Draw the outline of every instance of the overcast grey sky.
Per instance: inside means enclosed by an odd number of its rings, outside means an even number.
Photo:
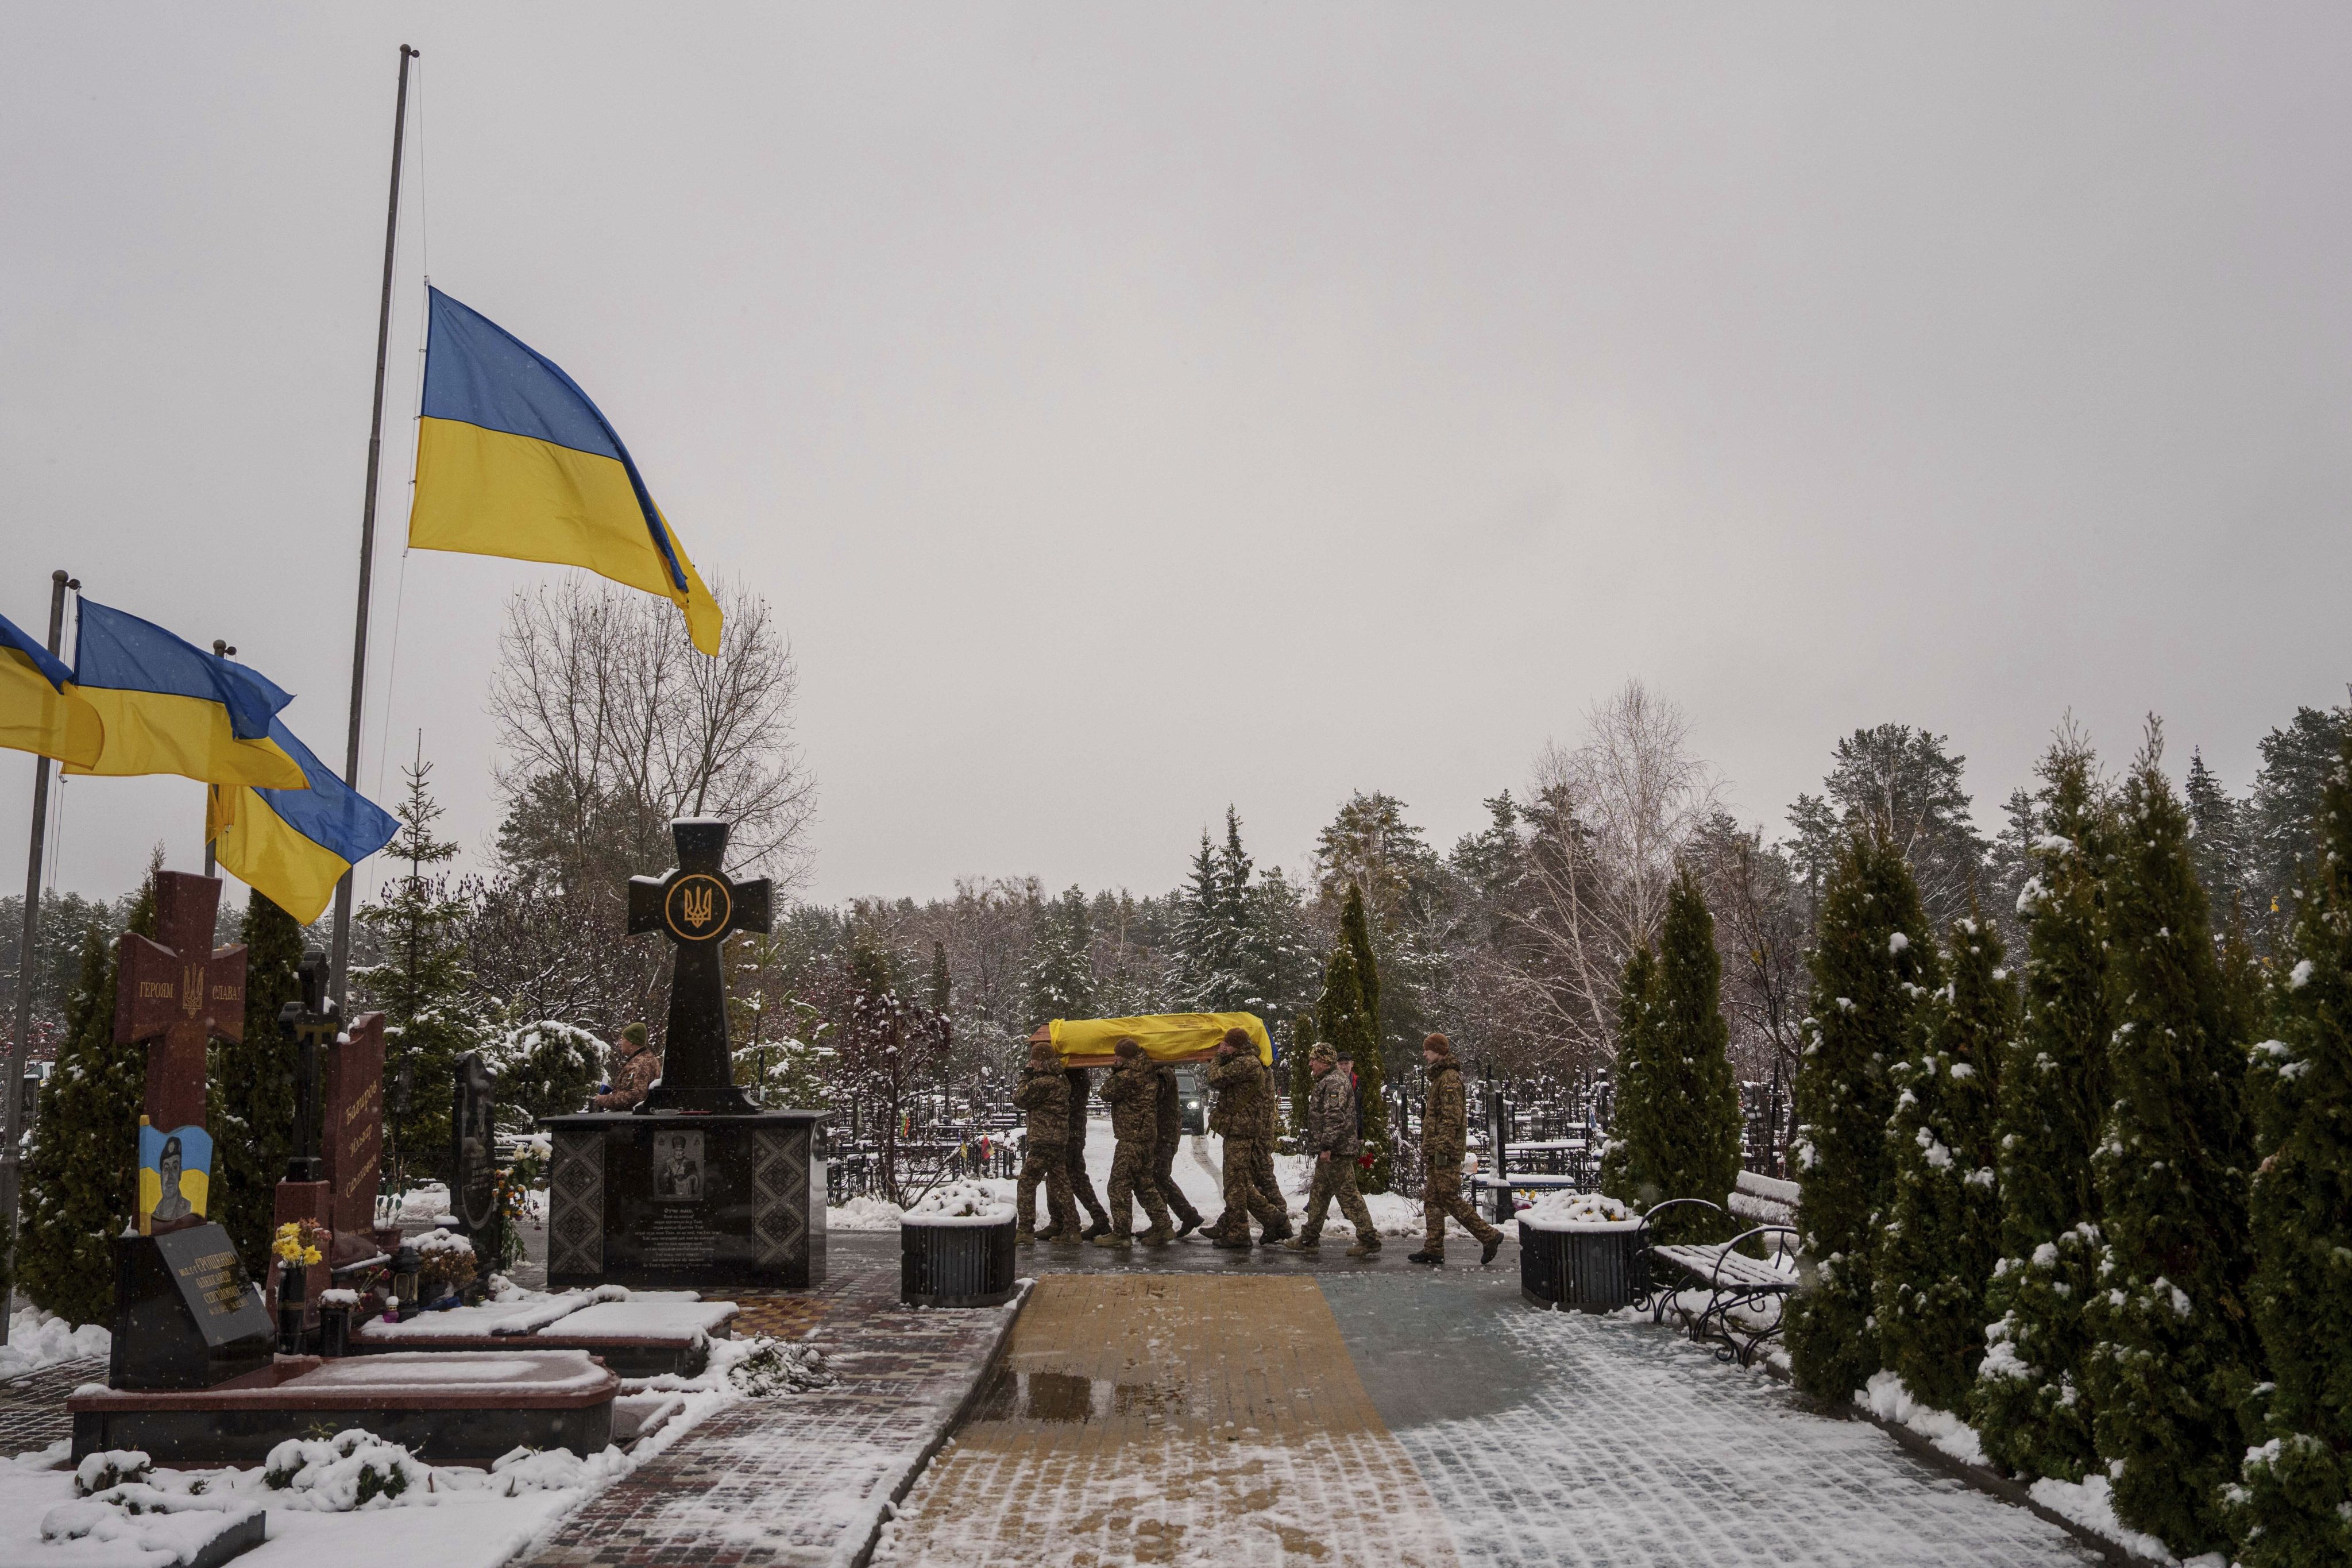
[[[495,824],[485,690],[502,596],[560,569],[425,552],[403,560],[423,269],[559,363],[602,404],[700,567],[769,595],[798,649],[801,737],[820,787],[812,895],[943,892],[961,873],[1164,889],[1230,800],[1261,859],[1294,866],[1350,788],[1390,790],[1443,846],[1629,674],[1680,701],[1743,817],[1773,821],[1853,726],[1899,720],[1949,732],[1988,818],[2069,707],[2118,760],[2150,708],[2242,788],[2263,731],[2350,677],[2347,261],[2352,12],[2340,5],[1596,6],[54,6],[5,0],[9,88],[0,98],[1,612],[37,630],[51,567],[196,641],[222,636],[300,698],[285,717],[322,755],[341,756],[396,44],[423,48],[398,286],[367,759],[425,736],[457,837],[478,845]],[[66,792],[61,885],[120,891],[159,838],[177,868],[200,864],[201,785],[163,778],[75,782]],[[0,886],[20,887],[30,760],[0,760]]]

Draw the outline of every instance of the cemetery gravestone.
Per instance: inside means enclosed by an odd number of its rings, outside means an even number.
[[[672,822],[678,866],[665,877],[632,879],[630,931],[661,935],[676,948],[662,1077],[636,1111],[544,1118],[554,1144],[551,1173],[550,1284],[557,1288],[603,1282],[660,1287],[756,1284],[803,1288],[824,1279],[824,1171],[816,1136],[822,1112],[761,1110],[733,1081],[721,952],[727,935],[770,927],[770,885],[765,879],[735,882],[723,870],[729,824],[693,817]]]
[[[347,1034],[338,1038],[328,1059],[326,1078],[323,1170],[331,1212],[338,1267],[376,1251],[374,1220],[383,1149],[383,1015],[370,1012],[356,1018]]]
[[[332,1232],[336,1225],[331,1186],[323,1174],[327,1162],[319,1155],[320,1054],[339,1034],[340,1014],[328,990],[329,970],[325,953],[318,949],[306,950],[299,970],[299,997],[284,1004],[278,1021],[282,1035],[294,1045],[297,1063],[296,1114],[292,1147],[285,1174],[274,1193],[273,1226],[307,1220]],[[316,1301],[331,1279],[331,1248],[318,1264],[306,1267],[302,1288],[305,1328],[316,1325]],[[271,1299],[278,1299],[285,1265],[273,1256],[267,1270]],[[357,1254],[347,1254],[343,1261],[354,1261]]]
[[[205,1126],[206,1053],[211,1037],[242,1040],[247,951],[241,944],[215,951],[211,945],[221,883],[211,878],[167,871],[157,873],[157,921],[162,942],[126,932],[118,941],[119,978],[115,1030],[118,1044],[148,1041],[145,1104],[139,1141],[137,1225],[142,1236],[204,1224],[209,1200],[212,1142]]]
[[[252,1285],[225,1230],[216,1224],[204,1223],[144,1238],[126,1237],[118,1256],[117,1304],[110,1364],[109,1385],[121,1390],[204,1389],[269,1365],[275,1350],[275,1323]]]
[[[496,1205],[495,1079],[477,1053],[467,1052],[456,1064],[453,1087],[451,1208],[460,1230],[469,1235],[491,1229]]]

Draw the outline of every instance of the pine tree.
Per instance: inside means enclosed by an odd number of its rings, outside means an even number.
[[[2223,908],[2247,887],[2246,848],[2242,809],[2203,762],[2200,752],[2193,751],[2184,786],[2190,827],[2192,858],[2210,904]]]
[[[1340,945],[1349,950],[1363,1021],[1364,1048],[1355,1058],[1365,1150],[1372,1162],[1360,1189],[1367,1193],[1387,1193],[1392,1181],[1393,1142],[1385,1099],[1383,1046],[1379,1035],[1381,984],[1361,887],[1350,885],[1342,906]],[[1326,1022],[1326,1037],[1337,1040]]]
[[[2273,1384],[2257,1446],[2244,1457],[2242,1487],[2226,1494],[2240,1561],[2249,1568],[2313,1568],[2352,1562],[2352,734],[2347,734],[2320,794],[2314,868],[2305,883],[2272,1018],[2277,1036],[2254,1047],[2248,1080],[2261,1163],[2252,1180],[2252,1311]]]
[[[1664,1101],[1657,1090],[1654,1037],[1650,1011],[1656,962],[1645,942],[1633,947],[1621,973],[1617,1006],[1618,1035],[1612,1079],[1613,1091],[1607,1142],[1601,1150],[1598,1180],[1601,1191],[1637,1209],[1645,1209],[1665,1196],[1653,1172],[1636,1166],[1634,1151],[1653,1148],[1657,1141],[1652,1123]]]
[[[1848,838],[1824,888],[1817,944],[1811,959],[1813,983],[1807,1037],[1794,1089],[1803,1252],[1816,1266],[1816,1281],[1790,1302],[1786,1336],[1795,1378],[1810,1393],[1842,1401],[1883,1365],[1874,1319],[1873,1264],[1876,1232],[1887,1214],[1891,1172],[1885,1129],[1894,1101],[1889,1068],[1906,1054],[1918,1004],[1941,982],[1938,964],[1912,876],[1900,850],[1880,835],[1864,828]]]
[[[85,935],[79,978],[68,1008],[67,1026],[52,1073],[42,1086],[38,1119],[22,1177],[24,1208],[17,1258],[17,1285],[37,1305],[74,1323],[110,1323],[114,1292],[113,1239],[135,1220],[137,1130],[144,1101],[145,1047],[115,1044],[116,967],[113,946],[93,927]],[[128,920],[127,930],[152,938],[156,931],[155,875],[163,867],[159,849]]]
[[[2102,1238],[2091,1159],[2108,1098],[2107,1039],[2111,1032],[2105,876],[2111,854],[2111,819],[2094,776],[2095,757],[2079,737],[2069,731],[2040,763],[2042,829],[2031,853],[2032,875],[2019,899],[2028,933],[2023,1018],[2000,1068],[1997,1131],[2001,1252],[1986,1291],[1987,1346],[1971,1406],[1988,1454],[2005,1468],[2027,1477],[2079,1482],[2096,1462],[2085,1372],[2092,1342],[2082,1314],[2094,1289]]]
[[[943,1015],[950,1011],[951,991],[950,970],[943,942],[935,940],[933,943],[931,973],[929,989],[929,1005],[933,1011]]]
[[[1381,1159],[1362,1184],[1362,1191],[1386,1191],[1370,1184],[1373,1179],[1386,1181],[1389,1147],[1387,1107],[1381,1092],[1380,1063],[1370,1012],[1364,997],[1355,948],[1344,938],[1334,946],[1326,966],[1325,981],[1315,1017],[1316,1032],[1341,1061],[1351,1064],[1357,1079],[1360,1116],[1367,1152],[1374,1150],[1376,1137]]]
[[[1310,1014],[1300,1014],[1292,1023],[1290,1046],[1289,1083],[1292,1131],[1302,1138],[1306,1134],[1313,1078],[1308,1058],[1318,1037],[1315,1016]]]
[[[2208,905],[2190,858],[2188,816],[2160,769],[2161,733],[2154,724],[2120,795],[2107,909],[2116,1023],[2109,1053],[2112,1097],[2093,1163],[2105,1235],[2098,1284],[2085,1316],[2097,1342],[2087,1363],[2098,1453],[2110,1463],[2117,1515],[2184,1555],[2224,1546],[2219,1489],[2237,1473],[2244,1445],[2238,1411],[2254,1382],[2260,1356],[2249,1315],[2251,1259],[2245,1244],[2251,1142],[2242,1108],[2245,1041],[2232,1036],[2233,1005],[2210,932]]]
[[[253,1278],[265,1273],[274,1223],[276,1185],[284,1176],[294,1142],[298,1052],[281,1031],[278,1016],[284,1003],[299,998],[299,969],[303,949],[303,927],[259,891],[251,891],[239,935],[247,949],[246,995],[242,1042],[215,1041],[208,1053],[208,1118],[215,1146],[208,1216],[223,1225]]]
[[[386,1138],[405,1170],[448,1176],[456,1063],[465,1052],[490,1047],[493,1033],[468,1001],[472,976],[463,933],[467,907],[441,877],[427,871],[457,856],[457,845],[436,838],[432,826],[444,813],[428,790],[431,764],[421,760],[403,769],[408,793],[394,813],[402,826],[385,851],[390,858],[408,862],[408,874],[388,886],[383,901],[361,907],[357,918],[375,934],[385,962],[352,972],[354,984],[386,1017]],[[390,1086],[404,1068],[412,1085],[404,1108]]]
[[[1996,1174],[1996,1071],[2013,1027],[2013,997],[2000,938],[1988,921],[1966,916],[1951,925],[1945,948],[1950,978],[1924,1011],[1913,1054],[1892,1070],[1896,1102],[1887,1128],[1894,1173],[1891,1215],[1881,1232],[1873,1288],[1885,1366],[1899,1373],[1912,1395],[1943,1411],[1962,1411],[1985,1351],[1984,1292],[1999,1253],[2000,1214]]]
[[[1093,1016],[1092,935],[1088,905],[1081,890],[1076,885],[1040,910],[1034,924],[1031,959],[1023,979],[1031,1021],[1037,1026],[1055,1018],[1084,1018]]]

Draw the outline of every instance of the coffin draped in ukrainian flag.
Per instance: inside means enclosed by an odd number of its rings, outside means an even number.
[[[1228,1030],[1240,1027],[1255,1043],[1261,1063],[1271,1067],[1275,1057],[1265,1025],[1255,1014],[1237,1012],[1211,1014],[1195,1013],[1080,1020],[1054,1019],[1029,1038],[1049,1040],[1066,1065],[1076,1067],[1108,1066],[1115,1060],[1114,1047],[1120,1038],[1135,1038],[1150,1059],[1164,1062],[1186,1062],[1207,1058]]]

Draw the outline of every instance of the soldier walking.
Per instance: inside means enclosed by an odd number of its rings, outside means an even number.
[[[1127,1248],[1132,1245],[1132,1200],[1139,1200],[1152,1225],[1141,1239],[1149,1247],[1165,1246],[1174,1239],[1168,1209],[1154,1177],[1154,1154],[1158,1124],[1158,1075],[1135,1039],[1122,1037],[1113,1047],[1118,1059],[1101,1089],[1102,1098],[1111,1110],[1116,1149],[1108,1184],[1109,1232],[1094,1242],[1098,1247]]]
[[[1444,1035],[1432,1033],[1424,1042],[1427,1085],[1423,1130],[1425,1173],[1424,1196],[1425,1239],[1422,1249],[1408,1256],[1410,1261],[1433,1267],[1444,1263],[1444,1220],[1449,1214],[1482,1243],[1482,1264],[1492,1263],[1503,1241],[1502,1232],[1483,1219],[1461,1192],[1466,1141],[1466,1100],[1458,1066],[1454,1059],[1451,1044]]]
[[[1071,1067],[1065,1072],[1070,1091],[1068,1104],[1066,1150],[1070,1186],[1075,1201],[1085,1208],[1090,1220],[1081,1237],[1090,1242],[1109,1231],[1109,1217],[1089,1177],[1085,1156],[1087,1136],[1087,1106],[1090,1091],[1089,1074],[1087,1068]]]
[[[1079,1238],[1079,1220],[1073,1202],[1064,1148],[1068,1133],[1068,1086],[1053,1047],[1042,1040],[1032,1046],[1029,1062],[1013,1094],[1013,1104],[1026,1115],[1024,1162],[1018,1179],[1015,1244],[1033,1245],[1037,1238],[1034,1225],[1036,1187],[1045,1184],[1052,1224],[1045,1237],[1050,1242],[1076,1243]]]
[[[1202,1224],[1202,1217],[1185,1195],[1172,1171],[1181,1146],[1182,1132],[1181,1094],[1174,1069],[1165,1063],[1153,1062],[1150,1065],[1156,1090],[1156,1124],[1152,1170],[1157,1188],[1179,1224],[1173,1237],[1180,1240]]]
[[[1381,1247],[1381,1237],[1359,1189],[1357,1175],[1361,1145],[1358,1129],[1357,1095],[1352,1070],[1339,1070],[1336,1052],[1328,1043],[1318,1043],[1309,1052],[1309,1065],[1314,1077],[1307,1114],[1307,1147],[1314,1161],[1312,1184],[1301,1235],[1284,1244],[1292,1250],[1316,1249],[1328,1205],[1336,1197],[1341,1211],[1356,1230],[1356,1244],[1347,1251],[1350,1258],[1376,1257]]]
[[[1278,1199],[1258,1188],[1255,1174],[1257,1147],[1265,1123],[1265,1075],[1253,1042],[1242,1029],[1229,1029],[1217,1047],[1208,1079],[1214,1094],[1210,1128],[1223,1137],[1223,1179],[1225,1207],[1211,1232],[1215,1246],[1231,1249],[1250,1248],[1249,1219],[1255,1215],[1263,1226],[1261,1240],[1269,1243],[1282,1241],[1291,1234],[1287,1213]]]

